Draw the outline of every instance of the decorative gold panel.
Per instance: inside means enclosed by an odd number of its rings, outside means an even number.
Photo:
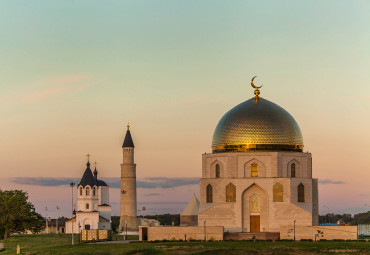
[[[273,186],[273,202],[283,202],[283,185],[279,183],[275,183]]]
[[[214,131],[212,145],[213,152],[238,151],[261,150],[272,150],[299,151],[303,151],[303,139],[300,128],[295,120],[289,113],[279,106],[265,99],[261,98],[256,102],[254,97],[233,108],[222,117]]]
[[[226,187],[226,202],[236,202],[236,186],[231,183],[229,183]]]
[[[258,195],[254,194],[250,197],[249,201],[250,213],[259,213],[260,211],[260,199]]]
[[[258,165],[256,163],[252,163],[251,166],[251,177],[258,177]]]

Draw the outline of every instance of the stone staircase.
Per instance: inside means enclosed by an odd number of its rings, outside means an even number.
[[[280,233],[278,232],[236,232],[232,232],[230,233],[224,233],[224,240],[254,240],[252,239],[261,240],[276,240],[280,238]]]

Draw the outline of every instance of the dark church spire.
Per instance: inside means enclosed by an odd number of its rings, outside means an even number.
[[[95,181],[97,181],[97,178],[98,172],[96,168],[97,162],[96,161],[94,162],[95,168],[95,169],[93,173]]]
[[[123,148],[126,147],[135,147],[134,145],[130,131],[130,126],[128,123],[127,128],[127,130],[124,141],[122,146]]]

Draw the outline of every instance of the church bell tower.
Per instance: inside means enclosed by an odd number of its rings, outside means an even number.
[[[136,179],[136,165],[134,162],[134,145],[130,131],[130,127],[128,124],[127,129],[124,141],[122,146],[123,154],[123,161],[121,165],[121,188],[120,211],[120,222],[119,231],[138,231],[137,206]]]

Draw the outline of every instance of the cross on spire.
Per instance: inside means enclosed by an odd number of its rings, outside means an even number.
[[[90,157],[92,156],[88,153],[86,156],[89,163],[89,161]]]
[[[95,161],[94,163],[95,169],[98,163]]]

